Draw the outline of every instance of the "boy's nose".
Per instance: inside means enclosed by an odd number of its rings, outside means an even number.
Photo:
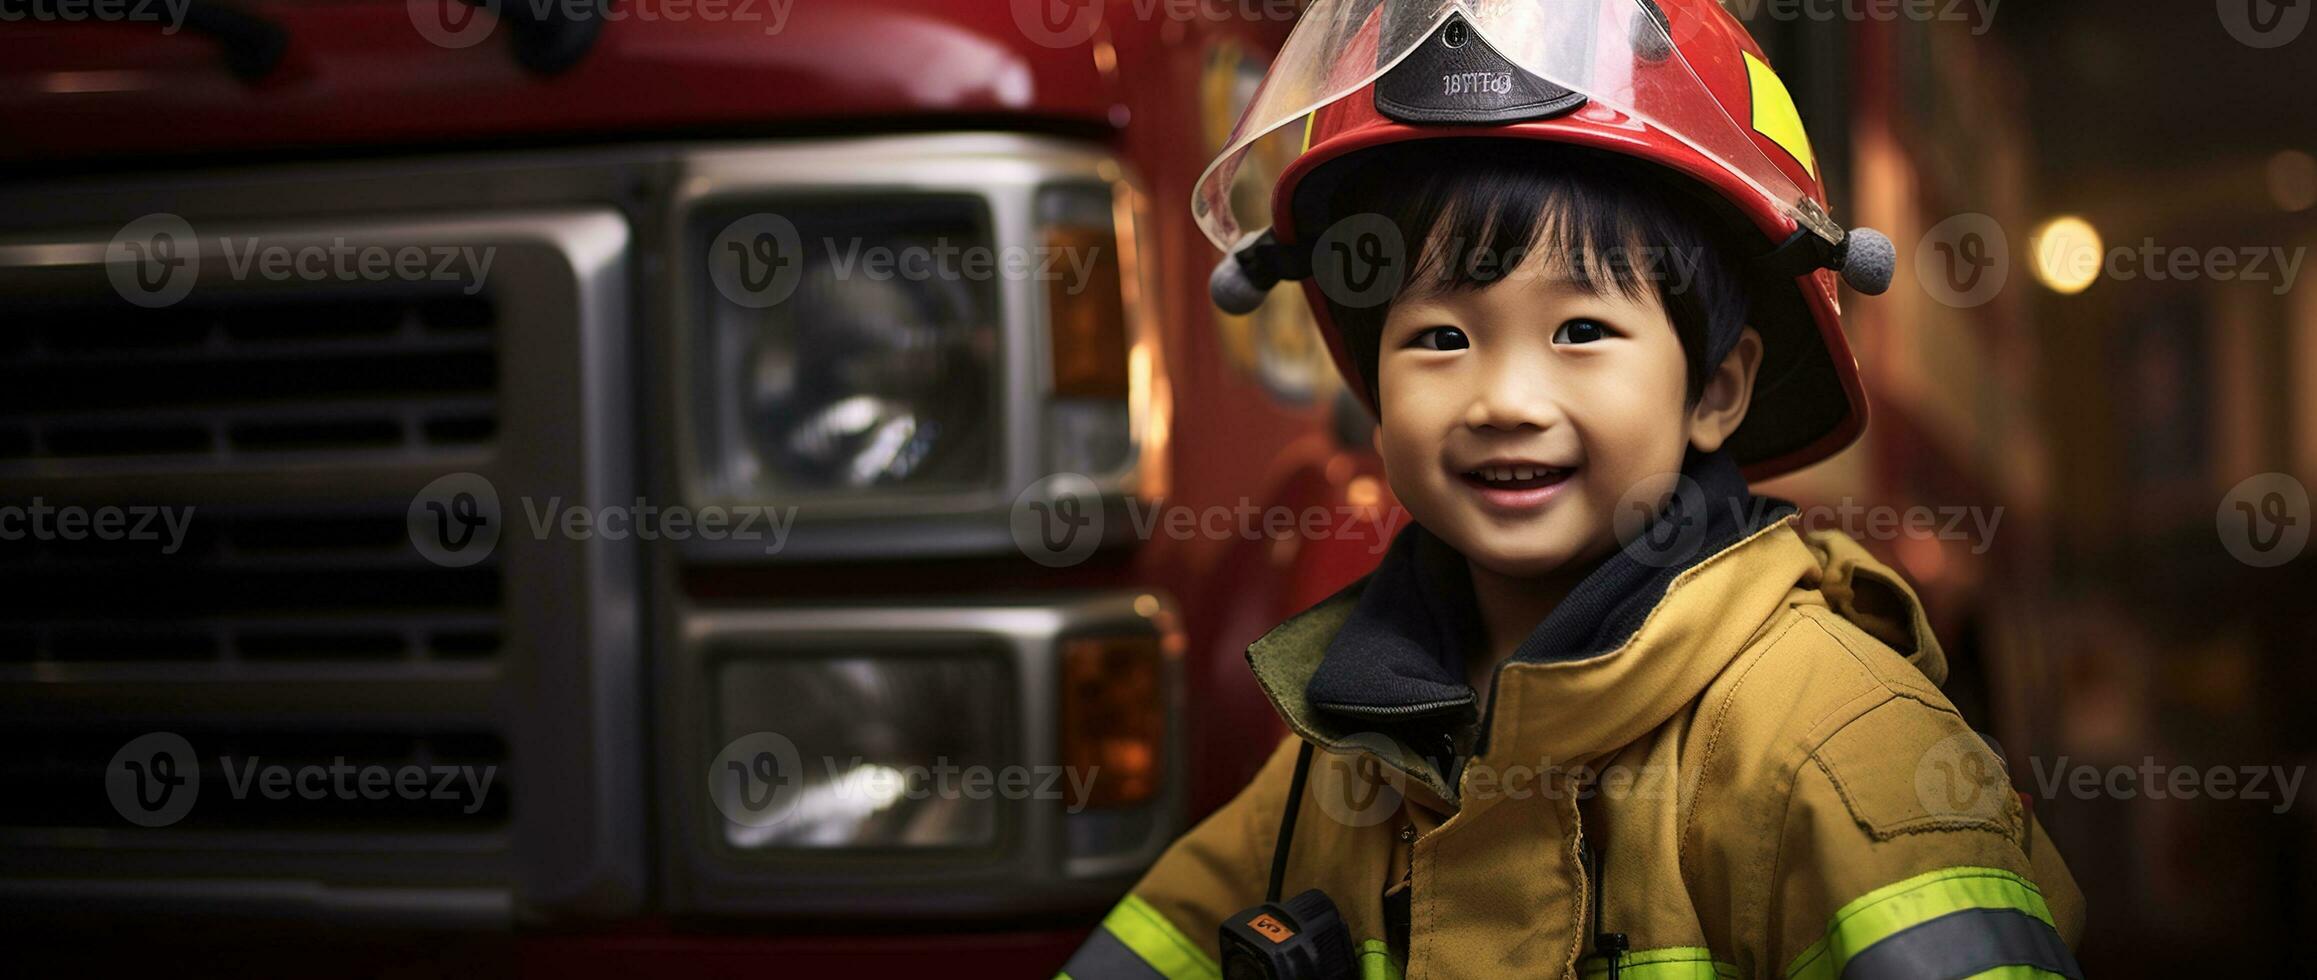
[[[1565,420],[1565,416],[1551,395],[1551,388],[1540,371],[1509,366],[1487,372],[1474,389],[1465,414],[1466,426],[1477,429],[1516,430],[1525,427],[1548,429]]]

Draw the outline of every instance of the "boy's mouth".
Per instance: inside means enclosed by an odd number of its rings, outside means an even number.
[[[1486,465],[1459,474],[1465,482],[1479,489],[1509,491],[1533,490],[1554,485],[1564,481],[1574,472],[1573,468],[1553,467],[1531,464]]]

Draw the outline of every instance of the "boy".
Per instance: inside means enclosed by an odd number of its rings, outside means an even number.
[[[1457,0],[1318,0],[1310,6],[1194,205],[1219,241],[1237,237],[1222,201],[1245,143],[1306,111],[1306,150],[1275,189],[1274,231],[1244,242],[1215,277],[1218,303],[1243,307],[1279,276],[1302,277],[1341,371],[1378,417],[1375,439],[1394,493],[1414,517],[1371,575],[1266,634],[1247,657],[1291,731],[1246,790],[1177,841],[1064,967],[1073,978],[1242,976],[2077,977],[2084,902],[2063,862],[1989,750],[1938,690],[1945,663],[1910,588],[1845,535],[1801,530],[1789,504],[1750,495],[1746,483],[1835,453],[1864,427],[1864,406],[1832,303],[1835,270],[1867,293],[1888,285],[1887,241],[1830,223],[1792,104],[1744,30],[1709,0],[1530,0],[1472,8]]]

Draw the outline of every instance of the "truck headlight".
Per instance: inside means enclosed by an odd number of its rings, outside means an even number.
[[[999,844],[1000,812],[1008,803],[990,792],[960,792],[966,772],[996,770],[1007,761],[1009,671],[999,652],[937,657],[899,656],[887,653],[782,659],[733,656],[716,671],[717,722],[726,739],[764,730],[780,733],[798,749],[797,771],[778,774],[786,794],[778,819],[751,824],[722,822],[724,843],[734,849],[991,848]],[[744,780],[714,783],[716,794],[744,794],[750,787]]]
[[[684,231],[671,239],[673,354],[679,364],[674,402],[682,492],[693,507],[793,506],[796,533],[781,540],[783,560],[941,554],[996,554],[1016,550],[1012,508],[1024,492],[1056,473],[1084,475],[1106,499],[1165,497],[1172,398],[1148,259],[1148,199],[1117,162],[1095,148],[1039,136],[953,134],[732,150],[688,159],[671,219]],[[686,553],[728,562],[764,559],[740,543],[694,540]]]
[[[958,256],[990,248],[990,219],[981,199],[964,196],[909,196],[880,199],[813,199],[772,202],[753,210],[779,215],[797,230],[797,276],[792,293],[771,305],[754,309],[710,290],[706,329],[705,398],[702,475],[712,497],[729,500],[779,500],[807,494],[880,489],[951,490],[985,488],[997,479],[1000,456],[996,396],[1001,315],[995,283],[960,266]],[[710,266],[753,261],[745,252],[711,249]]]

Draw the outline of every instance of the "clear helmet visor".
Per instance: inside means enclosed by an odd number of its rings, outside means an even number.
[[[1522,69],[1663,132],[1723,166],[1806,228],[1829,241],[1841,240],[1843,231],[1755,144],[1750,128],[1733,120],[1687,61],[1645,0],[1314,0],[1300,19],[1217,156],[1202,175],[1194,192],[1193,215],[1215,246],[1228,252],[1245,236],[1231,205],[1231,190],[1242,164],[1259,140],[1368,85],[1412,55],[1452,17],[1460,15],[1495,51]]]

